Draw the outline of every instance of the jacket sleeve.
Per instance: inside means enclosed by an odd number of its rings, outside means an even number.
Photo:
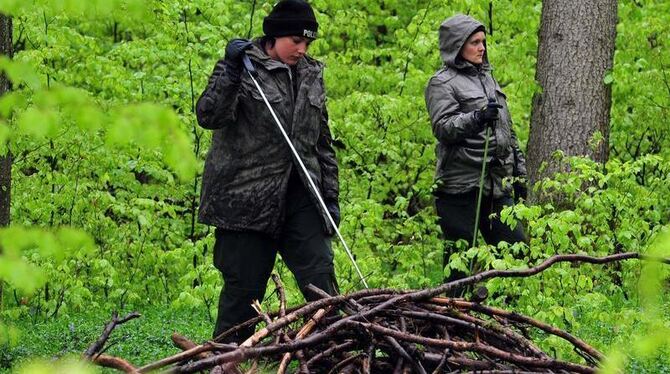
[[[515,133],[513,129],[509,129],[511,130],[512,144],[512,149],[514,156],[514,169],[513,167],[514,173],[513,177],[522,177],[527,179],[527,175],[526,162],[525,157],[519,146],[517,138]]]
[[[326,107],[324,103],[320,126],[320,133],[317,145],[317,154],[322,176],[321,188],[324,201],[333,201],[337,202],[339,197],[339,187],[338,164],[333,144],[331,132],[328,123],[328,115]]]
[[[206,88],[198,100],[196,107],[196,114],[199,125],[204,128],[209,129],[219,129],[227,125],[236,121],[237,115],[236,116],[239,97],[239,92],[240,80],[234,81],[226,73],[223,58],[216,63],[213,72],[210,77]]]
[[[449,144],[459,142],[478,133],[483,129],[483,125],[479,125],[475,119],[475,112],[464,113],[460,111],[460,106],[450,85],[437,77],[432,77],[425,91],[425,99],[428,112],[430,116],[434,136],[441,142]]]

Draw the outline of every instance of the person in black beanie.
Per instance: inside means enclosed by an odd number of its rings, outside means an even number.
[[[263,22],[264,36],[254,40],[234,39],[227,44],[224,58],[218,61],[206,87],[197,104],[196,114],[200,126],[214,130],[203,176],[199,221],[215,227],[214,264],[223,276],[224,284],[220,294],[216,324],[213,335],[219,341],[240,343],[253,334],[255,326],[219,336],[230,328],[255,316],[251,303],[255,300],[262,301],[277,252],[294,275],[306,300],[317,299],[304,288],[310,283],[332,295],[337,293],[330,237],[334,232],[309,185],[308,178],[299,167],[262,98],[247,73],[243,71],[243,55],[248,56],[257,72],[257,80],[300,156],[335,222],[339,222],[339,204],[338,166],[329,127],[325,99],[322,64],[306,55],[310,43],[317,37],[318,25],[314,12],[307,2],[299,0],[282,0],[277,3]]]
[[[299,0],[285,0],[278,2],[269,15],[263,20],[263,30],[265,35],[274,37],[287,36],[300,36],[315,40],[317,36],[318,26],[314,13],[311,7],[307,2]]]

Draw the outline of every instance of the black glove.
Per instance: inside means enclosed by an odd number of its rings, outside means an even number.
[[[226,74],[234,81],[239,81],[243,66],[242,57],[245,52],[244,51],[251,48],[252,44],[249,40],[243,39],[231,39],[226,48],[224,58],[224,62],[226,69]]]
[[[528,191],[527,182],[525,178],[519,178],[513,182],[514,200],[516,202],[520,201],[521,199],[526,200],[527,200]]]
[[[497,103],[492,99],[490,99],[486,106],[485,105],[482,109],[475,112],[475,118],[479,125],[488,125],[490,128],[495,129],[495,124],[499,117],[499,109],[503,107],[503,106]]]
[[[338,202],[335,200],[327,200],[325,202],[327,209],[336,225],[337,226],[339,227],[340,219],[340,211]]]

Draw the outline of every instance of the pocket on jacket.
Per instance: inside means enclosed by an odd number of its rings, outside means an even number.
[[[311,105],[319,109],[320,112],[322,110],[325,101],[325,97],[324,95],[311,92],[309,92],[308,96],[308,100]]]
[[[307,131],[306,138],[309,145],[314,145],[317,143],[320,133],[323,110],[325,102],[325,96],[322,90],[311,89],[308,93],[306,113],[305,124]]]
[[[265,88],[261,86],[266,97],[269,103],[277,103],[282,101],[283,97],[280,91]],[[244,87],[249,92],[249,96],[255,100],[259,101],[265,106],[263,98],[256,86],[252,82],[250,87]]]
[[[461,91],[457,93],[457,97],[462,113],[468,113],[481,108],[487,101],[485,94],[480,90],[470,90],[466,91]]]
[[[275,134],[276,126],[275,121],[260,93],[253,82],[248,82],[243,80],[242,86],[240,88],[240,101],[238,106],[241,110],[245,123],[239,123],[243,127],[252,126],[255,130],[251,132],[247,131],[244,133],[251,139],[255,139],[255,141],[264,141],[268,134]],[[286,130],[288,130],[288,126],[285,122],[287,108],[284,103],[284,97],[277,87],[273,87],[274,82],[273,81],[265,85],[261,84],[264,93],[273,110]]]

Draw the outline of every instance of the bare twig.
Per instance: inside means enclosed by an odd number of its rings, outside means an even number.
[[[124,317],[120,319],[118,317],[118,313],[113,311],[112,320],[106,324],[101,335],[99,339],[90,346],[83,354],[85,358],[90,359],[97,353],[101,351],[115,327],[128,321],[141,316],[139,313],[135,312],[130,313]]]

